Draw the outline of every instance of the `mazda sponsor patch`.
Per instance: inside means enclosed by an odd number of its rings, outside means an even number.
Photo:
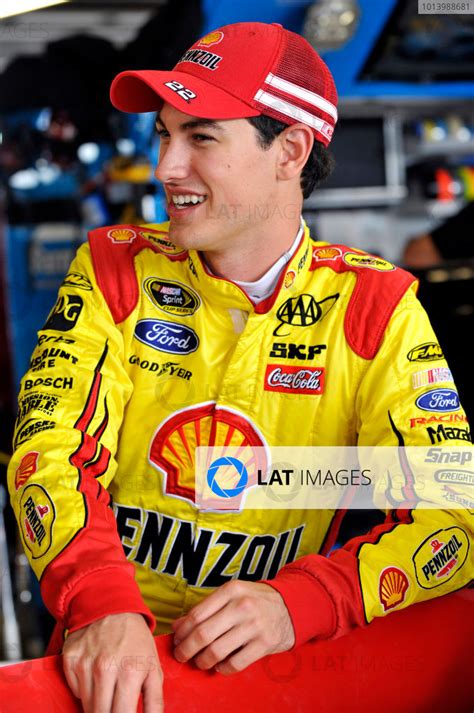
[[[284,393],[309,394],[321,394],[324,390],[324,380],[325,372],[324,368],[314,367],[306,367],[272,364],[267,366],[265,374],[264,390]]]
[[[199,339],[194,330],[187,326],[156,319],[145,319],[139,321],[136,326],[134,336],[141,342],[159,351],[174,354],[185,355],[196,351],[199,345]]]

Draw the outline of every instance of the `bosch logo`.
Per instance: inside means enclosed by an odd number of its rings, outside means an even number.
[[[224,456],[219,458],[212,462],[207,472],[207,483],[213,493],[224,498],[231,498],[240,495],[245,488],[248,482],[248,473],[244,464],[237,458]],[[219,471],[222,478],[229,479],[229,475],[234,478],[237,474],[238,482],[233,488],[225,488],[220,485],[217,479]]]

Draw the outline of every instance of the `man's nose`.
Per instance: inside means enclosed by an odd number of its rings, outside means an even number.
[[[155,171],[156,178],[162,183],[171,182],[175,180],[181,180],[189,175],[189,157],[185,147],[182,142],[170,140],[166,145],[161,145],[158,158],[158,162]]]

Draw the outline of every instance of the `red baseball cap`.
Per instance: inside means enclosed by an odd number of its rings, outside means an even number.
[[[184,113],[201,118],[216,119],[246,118],[263,114],[268,115],[286,124],[301,122],[311,127],[317,140],[327,146],[331,140],[337,117],[337,93],[333,78],[327,66],[308,42],[301,36],[285,29],[281,25],[249,22],[228,25],[215,30],[199,40],[187,51],[171,71],[143,70],[122,72],[113,81],[111,88],[111,101],[116,108],[128,112],[159,111],[165,101]]]

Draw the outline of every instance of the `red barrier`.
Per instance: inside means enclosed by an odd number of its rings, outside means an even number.
[[[472,713],[474,709],[474,629],[473,616],[474,590],[464,590],[442,598],[414,606],[373,622],[368,626],[335,641],[309,643],[295,651],[267,657],[240,673],[230,677],[200,671],[191,665],[178,663],[173,659],[171,636],[158,637],[157,645],[165,676],[165,713],[306,713]],[[82,709],[69,690],[62,673],[61,657],[48,657],[0,669],[0,713],[79,713]]]

